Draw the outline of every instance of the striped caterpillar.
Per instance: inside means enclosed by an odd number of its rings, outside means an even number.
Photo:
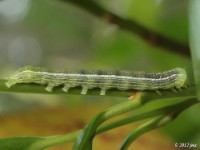
[[[71,88],[81,86],[82,88],[81,94],[87,94],[88,89],[99,88],[101,89],[100,95],[105,95],[106,90],[114,88],[120,90],[128,90],[132,89],[139,90],[148,90],[171,89],[180,89],[186,85],[187,77],[186,71],[181,68],[175,68],[171,70],[160,73],[152,73],[117,70],[69,70],[63,73],[59,72],[49,72],[45,69],[31,66],[27,66],[20,69],[13,74],[9,77],[7,83],[6,81],[6,86],[9,88],[14,85],[18,83],[35,83],[43,85],[47,85],[46,91],[51,92],[54,87],[61,85],[63,85],[62,90],[66,92]]]

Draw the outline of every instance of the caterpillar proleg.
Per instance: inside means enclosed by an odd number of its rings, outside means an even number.
[[[120,90],[128,90],[132,89],[137,90],[144,90],[177,89],[181,89],[186,83],[187,79],[187,75],[185,70],[181,68],[175,68],[168,71],[155,73],[148,73],[139,71],[113,70],[68,70],[64,72],[48,72],[48,70],[41,68],[28,66],[20,69],[13,74],[9,77],[7,83],[6,81],[6,86],[9,88],[14,85],[20,83],[34,83],[43,85],[47,85],[46,90],[50,92],[52,91],[54,87],[58,86],[63,85],[62,90],[66,92],[71,88],[81,86],[82,88],[81,94],[86,94],[89,89],[97,88],[101,89],[100,95],[105,95],[106,91],[113,88]]]

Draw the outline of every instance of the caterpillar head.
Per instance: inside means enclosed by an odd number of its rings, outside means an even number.
[[[177,73],[178,72],[177,76],[176,85],[175,87],[178,89],[182,88],[182,87],[186,86],[187,82],[187,74],[185,70],[185,69],[180,68],[176,68]]]

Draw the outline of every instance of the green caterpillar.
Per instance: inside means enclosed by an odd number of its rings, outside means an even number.
[[[46,69],[30,66],[22,68],[17,71],[9,77],[7,83],[6,81],[6,86],[9,88],[14,85],[20,83],[35,83],[43,85],[47,85],[46,90],[51,92],[54,87],[61,85],[63,85],[62,90],[66,92],[71,88],[81,86],[82,88],[81,94],[87,94],[88,89],[99,88],[101,89],[100,95],[105,95],[106,90],[114,88],[120,90],[127,90],[131,89],[140,90],[148,90],[171,89],[180,89],[186,85],[187,77],[186,71],[181,68],[175,68],[171,70],[159,73],[151,73],[120,70],[68,70],[65,72],[50,72]]]

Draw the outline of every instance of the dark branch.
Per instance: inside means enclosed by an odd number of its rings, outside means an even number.
[[[110,23],[116,24],[117,25],[122,29],[126,30],[138,35],[139,36],[147,42],[152,45],[158,46],[163,48],[166,50],[177,53],[183,55],[187,57],[190,57],[191,53],[190,55],[189,45],[185,43],[181,43],[177,41],[175,41],[160,34],[153,31],[151,31],[143,26],[142,26],[133,20],[126,19],[118,16],[108,11],[93,1],[91,0],[60,0],[63,1],[67,1],[76,5],[84,9],[89,12],[98,17],[106,17]]]

